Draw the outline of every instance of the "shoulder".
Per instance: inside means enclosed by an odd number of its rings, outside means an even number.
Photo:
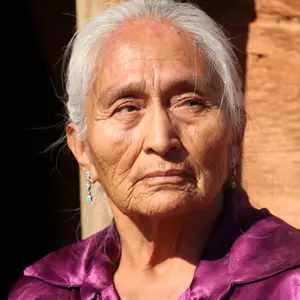
[[[296,267],[298,268],[289,269],[268,278],[262,280],[256,281],[236,287],[236,288],[231,299],[235,300],[236,299],[250,300],[254,299],[261,300],[270,299],[275,300],[279,300],[283,299],[288,300],[300,300],[300,267]]]
[[[271,214],[264,209],[260,210],[252,208],[246,208],[239,216],[241,220],[238,224],[237,230],[239,231],[239,235],[233,244],[230,253],[230,271],[233,281],[239,283],[251,282],[260,279],[269,277],[300,265],[300,230],[291,226],[279,218]]]
[[[112,246],[116,244],[113,227],[112,225],[87,239],[75,243],[51,253],[50,253],[24,270],[24,276],[15,284],[11,290],[9,300],[24,299],[40,299],[47,300],[46,296],[49,295],[49,299],[54,299],[52,295],[57,296],[57,299],[67,299],[76,289],[82,285],[91,270],[95,260],[100,261],[104,259],[107,255],[112,254],[113,249]]]
[[[37,300],[44,299],[42,300],[64,299],[70,299],[74,291],[69,289],[56,287],[45,282],[41,280],[30,277],[24,276],[18,280],[11,290],[7,300]]]

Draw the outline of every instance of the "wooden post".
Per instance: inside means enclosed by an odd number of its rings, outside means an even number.
[[[114,3],[121,2],[118,0],[109,0],[111,1],[105,0],[77,0],[76,3],[76,9],[77,23],[79,27],[83,25],[88,19],[96,15],[111,4]]]

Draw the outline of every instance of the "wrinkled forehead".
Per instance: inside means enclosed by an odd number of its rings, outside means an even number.
[[[218,83],[212,78],[210,78],[209,66],[206,57],[200,49],[196,48],[193,38],[169,22],[146,19],[127,21],[118,30],[113,33],[100,56],[98,65],[99,67],[95,81],[98,90],[102,87],[106,87],[114,82],[130,81],[130,79],[136,81],[140,78],[147,82],[154,80],[155,76],[162,81],[171,81],[180,78],[184,78],[196,81],[202,85],[206,83],[217,87]]]

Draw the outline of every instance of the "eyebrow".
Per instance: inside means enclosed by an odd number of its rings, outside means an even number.
[[[117,85],[112,85],[106,88],[101,92],[100,97],[101,98],[107,99],[107,97],[111,98],[112,99],[116,99],[122,97],[123,97],[127,94],[131,93],[138,94],[145,94],[145,87],[146,83],[142,80],[142,81],[131,82]]]
[[[168,95],[173,94],[179,92],[193,92],[197,93],[203,97],[204,93],[203,87],[208,84],[209,88],[211,88],[213,92],[217,91],[216,87],[207,81],[195,76],[180,76],[170,81],[165,83],[166,88],[162,91],[162,95]],[[128,96],[131,94],[145,96],[146,94],[146,80],[135,80],[137,81],[128,82],[118,85],[111,85],[104,89],[99,96],[98,99],[105,102],[110,103],[113,101],[117,101],[117,99]]]
[[[192,92],[199,93],[202,97],[204,93],[202,82],[204,82],[201,78],[192,76],[193,77],[184,77],[180,78],[180,77],[176,80],[171,82],[167,85],[166,94],[173,94],[179,92]]]

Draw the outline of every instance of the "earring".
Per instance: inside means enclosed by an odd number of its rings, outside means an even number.
[[[87,196],[86,198],[87,202],[91,203],[93,200],[93,198],[91,192],[91,175],[90,171],[87,171],[86,173],[87,181],[86,186],[87,192]]]
[[[231,187],[232,189],[236,188],[236,165],[235,167],[236,161],[234,157],[232,157],[232,163],[231,178]]]

